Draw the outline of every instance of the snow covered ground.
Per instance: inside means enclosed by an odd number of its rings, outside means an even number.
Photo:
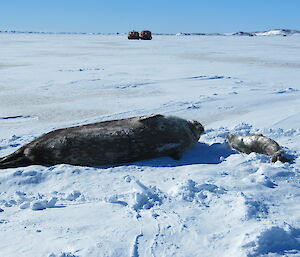
[[[115,167],[78,167],[64,164],[51,167],[35,166],[0,170],[0,256],[10,257],[21,256],[71,257],[126,256],[132,257],[197,256],[300,256],[300,36],[274,37],[197,36],[193,37],[155,36],[152,41],[128,41],[126,36],[78,35],[0,34],[0,157],[5,156],[31,140],[53,129],[99,121],[155,113],[171,114],[201,122],[206,130],[196,147],[187,152],[179,162],[169,158],[154,159]],[[244,155],[231,150],[226,143],[227,133],[246,135],[253,133],[262,133],[277,141],[295,159],[293,163],[270,163],[270,157],[257,154]]]

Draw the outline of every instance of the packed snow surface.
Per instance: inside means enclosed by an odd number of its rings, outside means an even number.
[[[133,257],[168,256],[193,257],[206,256],[300,256],[300,37],[226,37],[210,36],[192,37],[156,36],[150,41],[128,41],[126,36],[9,34],[0,34],[0,157],[5,156],[39,136],[54,129],[100,121],[156,113],[168,114],[197,120],[203,124],[206,131],[194,148],[185,153],[182,159],[177,161],[167,157],[112,167],[81,167],[62,164],[50,167],[32,166],[0,170],[0,256],[10,257],[21,256],[71,257],[126,256]],[[229,148],[225,138],[228,133],[243,135],[261,133],[277,141],[294,160],[292,163],[270,162],[270,157],[253,153],[249,155],[237,153]]]

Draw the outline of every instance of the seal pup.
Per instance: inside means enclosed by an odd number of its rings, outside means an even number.
[[[169,156],[175,159],[180,159],[183,152],[196,144],[204,130],[203,126],[197,121],[183,119],[173,116],[167,116],[159,114],[155,114],[147,116],[135,117],[125,119],[113,120],[84,125],[55,130],[44,135],[23,146],[13,153],[0,159],[0,168],[8,168],[31,165],[35,164],[49,166],[63,163],[68,164],[84,166],[95,166],[119,164],[137,161],[165,156]]]
[[[284,152],[277,142],[261,134],[252,134],[249,136],[239,136],[232,134],[227,135],[228,142],[231,147],[232,148],[244,153],[249,154],[252,152],[256,152],[256,153],[268,155],[272,157],[272,162],[276,162],[278,160],[282,162],[290,162],[291,160],[284,156]]]

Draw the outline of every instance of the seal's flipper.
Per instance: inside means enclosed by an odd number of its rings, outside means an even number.
[[[27,166],[33,164],[32,161],[31,161],[24,155],[23,150],[22,148],[18,149],[18,150],[7,156],[0,158],[0,169],[13,168],[19,167],[22,166]]]
[[[27,166],[33,164],[33,163],[24,156],[19,158],[18,158],[14,160],[7,162],[1,162],[0,165],[0,169],[13,168],[22,167]]]

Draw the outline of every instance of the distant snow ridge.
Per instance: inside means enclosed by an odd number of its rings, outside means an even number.
[[[273,29],[275,30],[270,30],[262,32],[254,32],[255,35],[260,36],[271,36],[276,35],[285,36],[289,35],[298,34],[300,35],[300,31],[296,30],[284,29]]]
[[[232,35],[239,36],[256,36],[256,34],[254,33],[248,32],[244,32],[240,31],[240,32],[233,33]]]
[[[240,36],[251,36],[249,37],[256,36],[281,36],[296,35],[296,34],[300,35],[300,31],[296,30],[286,29],[272,29],[274,30],[270,30],[258,32],[249,32],[241,31],[233,33],[188,33],[182,32],[174,34],[177,36],[202,36],[225,36],[229,35]]]
[[[284,36],[293,35],[297,34],[300,35],[300,31],[296,30],[284,29],[273,29],[275,30],[271,30],[260,32],[244,32],[242,31],[234,33],[231,35],[240,36]]]

